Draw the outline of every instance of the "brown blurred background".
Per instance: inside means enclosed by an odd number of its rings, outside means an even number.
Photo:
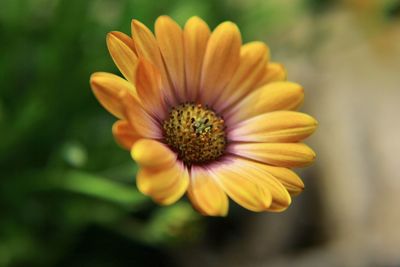
[[[2,0],[0,11],[0,172],[0,266],[239,266],[361,266],[400,267],[400,177],[398,173],[400,146],[400,1],[396,0],[221,0],[168,0],[153,2],[141,0],[93,0],[89,1],[65,0]],[[287,67],[289,79],[305,86],[306,98],[302,110],[317,118],[321,126],[308,142],[317,151],[317,159],[314,165],[300,172],[307,187],[286,212],[277,214],[248,212],[233,204],[228,218],[205,218],[194,212],[185,199],[170,207],[159,207],[140,194],[135,187],[134,175],[136,166],[125,152],[114,143],[110,129],[114,119],[97,104],[89,89],[88,80],[90,73],[101,70],[118,73],[109,56],[105,44],[105,34],[113,29],[129,32],[130,18],[137,18],[151,27],[156,16],[167,13],[181,24],[192,15],[200,15],[213,27],[223,20],[232,20],[240,26],[244,41],[261,40],[270,44],[273,61],[281,62]]]

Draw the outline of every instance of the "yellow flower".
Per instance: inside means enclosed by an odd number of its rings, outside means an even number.
[[[132,38],[120,32],[110,32],[107,37],[107,43],[110,54],[125,79],[109,73],[99,72],[93,74],[90,81],[93,92],[103,107],[119,119],[113,126],[113,134],[120,144],[131,151],[131,155],[140,167],[136,180],[139,190],[161,204],[166,205],[176,202],[186,191],[193,206],[204,215],[223,216],[228,213],[228,196],[240,205],[252,211],[283,211],[291,204],[291,196],[300,193],[305,185],[290,168],[307,166],[315,159],[315,153],[306,145],[299,142],[313,133],[317,125],[316,120],[309,116],[295,111],[303,101],[304,93],[300,85],[285,81],[286,73],[281,64],[271,62],[268,47],[262,42],[242,43],[240,32],[233,22],[223,22],[212,32],[204,21],[197,17],[189,18],[183,29],[169,17],[161,16],[155,22],[155,35],[144,25],[136,20],[132,20]]]

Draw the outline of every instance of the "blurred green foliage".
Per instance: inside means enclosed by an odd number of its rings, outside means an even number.
[[[200,228],[189,225],[196,225],[199,217],[186,201],[167,208],[157,206],[136,190],[134,179],[136,166],[127,153],[116,145],[111,134],[111,126],[114,119],[101,108],[90,91],[88,80],[91,73],[99,70],[116,72],[105,45],[106,32],[117,29],[129,32],[130,19],[134,16],[150,24],[157,15],[169,11],[184,20],[184,14],[200,11],[206,14],[211,2],[189,4],[186,0],[171,6],[170,1],[161,1],[156,5],[147,1],[10,0],[1,2],[0,17],[1,52],[0,71],[0,130],[0,174],[1,178],[0,195],[1,210],[0,233],[0,266],[54,266],[66,264],[75,266],[84,263],[82,259],[71,260],[71,249],[78,247],[85,232],[96,226],[100,235],[105,232],[114,233],[115,244],[122,238],[128,238],[131,242],[154,247],[178,244],[180,240],[195,240]],[[94,266],[116,266],[114,261],[108,264],[101,261],[105,256],[100,256],[91,260]]]
[[[196,214],[185,200],[170,207],[159,207],[137,191],[134,179],[136,168],[128,153],[117,146],[111,134],[111,128],[114,118],[101,108],[91,93],[88,82],[90,74],[96,71],[118,72],[108,54],[105,43],[105,34],[113,29],[130,33],[130,20],[134,17],[151,26],[157,16],[168,13],[182,25],[191,15],[201,16],[213,27],[223,20],[234,20],[242,28],[244,40],[259,38],[261,34],[273,34],[294,23],[298,15],[319,10],[334,1],[310,0],[290,1],[170,0],[149,1],[145,0],[93,0],[89,1],[69,0],[1,0],[0,16],[0,181],[0,266],[124,266],[128,263],[135,266],[155,264],[163,257],[163,249],[196,241],[202,234],[205,219]],[[398,7],[392,4],[390,12],[395,13]]]

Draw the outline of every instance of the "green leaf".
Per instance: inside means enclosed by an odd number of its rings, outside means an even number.
[[[134,186],[115,181],[84,172],[76,171],[69,171],[65,176],[61,184],[61,188],[78,193],[83,194],[119,204],[131,209],[136,209],[149,202],[149,198],[138,192]]]

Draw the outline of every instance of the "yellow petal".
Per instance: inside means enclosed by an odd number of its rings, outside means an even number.
[[[153,34],[145,25],[140,22],[136,20],[132,20],[131,26],[132,34],[137,52],[139,57],[145,58],[146,60],[150,61],[153,65],[157,67],[161,75],[163,91],[169,103],[173,106],[177,103],[170,83],[168,80],[168,75],[165,69],[160,50],[157,42]]]
[[[271,205],[272,199],[271,193],[264,183],[261,183],[257,181],[252,177],[253,173],[249,173],[249,168],[252,168],[247,164],[242,164],[243,160],[240,162],[233,160],[223,162],[215,167],[211,169],[215,180],[219,182],[224,190],[228,195],[232,199],[237,203],[247,209],[256,212],[263,211]]]
[[[101,72],[97,72],[92,74],[90,78],[90,84],[93,92],[96,97],[105,109],[118,118],[124,118],[123,111],[123,107],[121,102],[119,98],[119,94],[124,91],[134,96],[137,95],[134,86],[130,83],[118,76],[110,73]]]
[[[242,46],[240,53],[240,62],[238,67],[230,82],[228,84],[224,89],[218,99],[215,105],[218,110],[223,110],[240,100],[250,92],[255,89],[264,77],[266,63],[269,57],[269,49],[263,42],[252,42]]]
[[[264,184],[264,188],[268,188],[272,196],[272,201],[270,206],[265,209],[265,211],[269,211],[280,212],[286,210],[290,206],[291,202],[291,198],[289,193],[282,183],[274,177],[268,173],[255,171],[255,173],[253,177],[258,180],[259,184]]]
[[[289,169],[281,167],[277,167],[259,163],[258,166],[263,169],[269,173],[282,183],[284,187],[288,190],[289,193],[293,195],[297,195],[298,194],[304,190],[304,183],[296,173]]]
[[[265,113],[239,123],[230,131],[229,136],[231,141],[254,142],[274,142],[278,143],[291,142],[297,142],[304,139],[313,133],[317,126],[317,121],[309,115],[303,113],[291,111],[274,111],[276,112]]]
[[[131,47],[134,46],[132,39],[120,32],[112,32],[107,35],[107,45],[112,58],[115,63],[119,69],[126,79],[132,83],[134,83],[135,79],[135,70],[137,62],[137,56],[134,51]]]
[[[233,22],[223,22],[213,32],[209,38],[205,54],[202,70],[201,86],[200,97],[204,104],[212,105],[225,87],[232,78],[239,64],[240,57],[241,37],[238,27]]]
[[[275,82],[266,85],[254,91],[231,109],[227,111],[225,118],[232,125],[240,121],[268,112],[279,110],[292,110],[297,109],[302,102],[304,97],[304,90],[300,85],[290,82]]]
[[[234,143],[229,146],[230,152],[237,155],[247,158],[255,160],[272,165],[291,168],[296,167],[303,167],[308,165],[312,163],[315,158],[315,154],[313,150],[306,145],[302,143]]]
[[[179,162],[174,162],[176,163],[171,165],[164,168],[141,168],[138,172],[136,179],[139,190],[144,194],[152,197],[154,201],[158,202],[159,204],[166,205],[172,204],[182,197],[182,196],[186,191],[189,184],[189,177],[187,169]]]
[[[137,93],[141,101],[144,108],[151,114],[155,117],[161,120],[165,119],[164,117],[167,113],[161,88],[161,77],[159,72],[157,68],[151,63],[145,59],[141,58],[138,63],[136,76],[136,85]]]
[[[162,168],[166,166],[168,167],[174,165],[177,158],[176,154],[172,151],[164,144],[155,140],[147,139],[140,139],[134,144],[131,150],[131,155],[134,160],[142,167],[153,168]]]
[[[182,30],[179,25],[168,16],[161,16],[156,20],[155,27],[155,32],[157,41],[160,49],[170,78],[173,86],[174,86],[177,97],[180,102],[186,101],[185,88],[184,54],[183,39],[183,34]]]
[[[156,120],[148,113],[143,108],[140,102],[129,94],[123,91],[119,95],[119,102],[122,103],[123,112],[124,116],[129,122],[139,135],[145,138],[161,139],[163,134],[162,135],[161,127],[157,120]]]
[[[285,205],[280,205],[276,203],[272,203],[270,207],[266,210],[268,211],[271,212],[282,212],[286,210],[289,206]]]
[[[184,29],[184,48],[186,84],[187,89],[186,94],[188,98],[188,101],[195,101],[196,97],[197,97],[200,85],[201,71],[203,63],[204,55],[206,50],[207,44],[210,34],[210,30],[207,24],[202,20],[196,16],[189,19],[186,23]]]
[[[286,188],[273,176],[263,168],[260,166],[261,164],[254,161],[236,157],[230,157],[231,169],[238,168],[242,168],[241,175],[244,177],[246,177],[265,191],[268,191],[272,198],[272,202],[268,206],[264,206],[263,210],[270,211],[281,211],[287,208],[291,203],[291,198]]]
[[[131,36],[127,35],[124,33],[117,31],[112,31],[114,32],[110,32],[114,35],[120,40],[128,46],[135,54],[137,57],[137,54],[135,44]]]
[[[113,124],[112,131],[114,137],[119,144],[123,147],[129,150],[130,150],[135,141],[136,141],[140,138],[141,138],[139,134],[133,128],[128,121],[124,120],[119,120]]]
[[[267,64],[263,77],[259,85],[264,85],[268,83],[279,81],[285,81],[287,78],[287,74],[286,70],[282,64],[272,62]]]
[[[188,195],[193,205],[198,211],[204,215],[215,216],[226,216],[228,211],[229,202],[227,196],[221,187],[216,182],[212,177],[209,171],[206,170],[201,167],[197,167],[193,166],[191,170],[191,179],[190,184],[188,190]]]

